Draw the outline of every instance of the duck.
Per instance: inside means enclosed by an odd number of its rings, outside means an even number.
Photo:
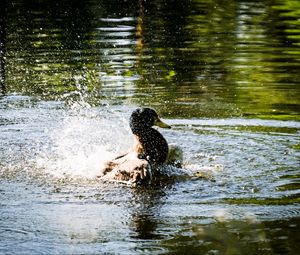
[[[162,121],[155,110],[151,108],[137,108],[132,113],[129,119],[129,125],[134,138],[133,146],[125,153],[120,155],[105,163],[104,167],[98,177],[103,180],[138,184],[150,183],[153,177],[153,174],[158,166],[165,164],[168,160],[170,151],[168,142],[164,137],[157,129],[153,128],[154,126],[162,128],[170,129],[171,126]]]

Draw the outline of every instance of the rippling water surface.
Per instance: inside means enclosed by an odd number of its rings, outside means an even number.
[[[183,148],[185,159],[182,169],[170,169],[170,181],[154,187],[132,188],[124,185],[103,183],[95,180],[101,164],[116,152],[124,150],[132,143],[127,121],[128,116],[133,108],[128,106],[112,106],[68,108],[62,102],[37,100],[31,97],[17,96],[8,96],[1,99],[1,157],[1,250],[22,254],[24,250],[34,253],[92,253],[96,252],[147,253],[171,253],[193,248],[195,252],[217,250],[222,253],[228,250],[244,253],[244,249],[265,250],[272,255],[275,242],[284,246],[283,250],[296,248],[297,237],[291,233],[297,233],[299,212],[299,148],[300,122],[251,119],[166,119],[174,128],[169,131],[162,131],[170,143],[177,143]]]
[[[277,254],[296,254],[299,248],[300,207],[299,202],[300,179],[299,164],[300,156],[299,87],[300,54],[298,1],[211,1],[85,1],[73,3],[66,1],[19,1],[1,3],[0,34],[0,85],[0,253],[27,254]],[[183,149],[184,157],[182,168],[166,166],[167,179],[148,187],[132,187],[121,184],[100,182],[96,177],[103,163],[117,153],[125,151],[133,142],[128,123],[129,114],[138,106],[152,106],[173,129],[160,130],[169,142],[177,144]]]

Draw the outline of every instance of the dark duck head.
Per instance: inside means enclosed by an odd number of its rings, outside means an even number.
[[[163,164],[166,160],[168,156],[168,144],[165,138],[156,130],[151,127],[156,126],[164,128],[172,128],[160,120],[157,113],[153,109],[149,108],[137,108],[132,114],[130,118],[130,127],[135,137],[135,144],[133,150],[138,153],[139,158],[146,159],[152,164]]]

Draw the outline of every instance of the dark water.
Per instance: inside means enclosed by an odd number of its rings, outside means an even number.
[[[0,2],[0,93],[0,254],[278,254],[297,254],[299,249],[300,203],[300,150],[300,22],[300,1],[160,1],[17,1]],[[95,178],[102,164],[115,153],[126,150],[132,141],[127,118],[136,106],[153,106],[173,129],[161,131],[170,143],[175,143],[183,149],[184,160],[182,169],[166,167],[170,179],[151,187],[137,187],[99,182]]]

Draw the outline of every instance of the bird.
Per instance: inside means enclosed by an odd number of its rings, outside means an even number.
[[[152,127],[157,126],[162,128],[166,128],[170,129],[171,126],[163,122],[158,116],[155,110],[148,108],[139,108],[134,111],[131,115],[129,123],[132,132],[134,136],[135,141],[133,149],[138,154],[138,158],[145,159],[151,164],[157,165],[162,164],[167,160],[169,149],[168,144],[166,140],[161,133]]]
[[[122,154],[107,162],[106,163],[99,176],[103,180],[113,181],[139,184],[140,183],[148,183],[151,181],[154,169],[158,166],[166,163],[169,153],[169,146],[167,141],[159,131],[153,128],[153,126],[170,129],[171,126],[162,121],[155,110],[151,108],[137,108],[132,113],[129,119],[129,125],[133,135],[134,141],[133,145],[126,153]]]

